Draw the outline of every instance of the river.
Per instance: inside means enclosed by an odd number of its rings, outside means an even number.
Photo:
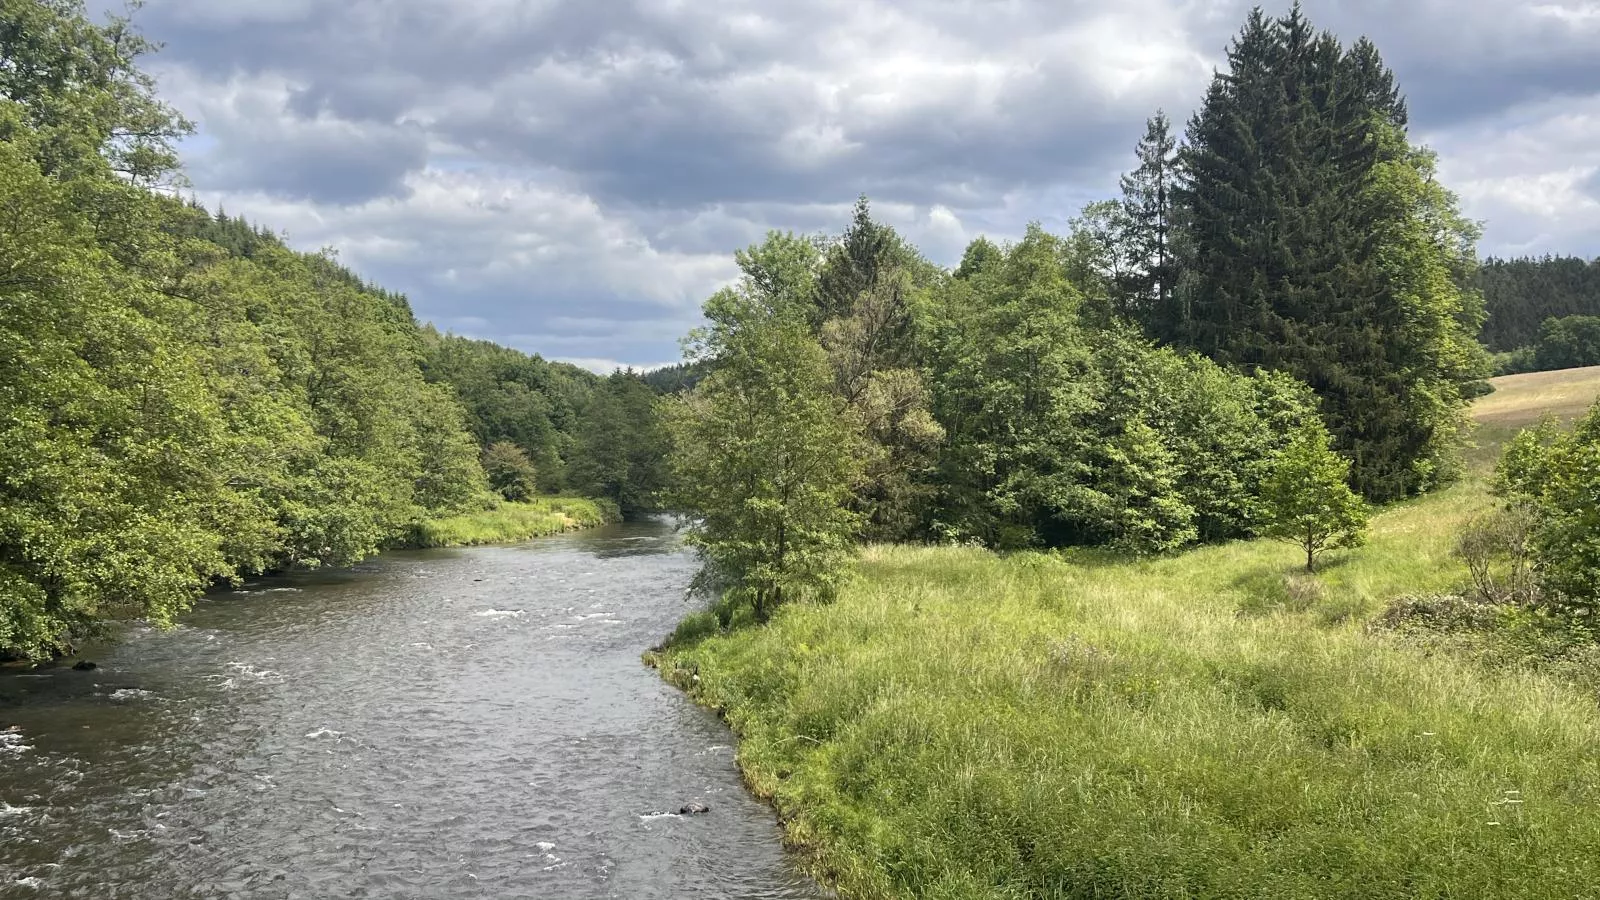
[[[93,655],[99,670],[0,674],[0,798],[0,897],[127,898],[646,898],[814,898],[826,895],[786,858],[772,813],[739,782],[727,727],[641,666],[640,653],[667,633],[686,610],[682,592],[694,569],[665,524],[645,523],[605,528],[516,546],[389,554],[349,570],[267,580],[203,599],[174,631],[136,628]],[[666,815],[693,801],[711,807],[703,816]]]

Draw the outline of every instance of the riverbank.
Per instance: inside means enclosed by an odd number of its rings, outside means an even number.
[[[614,503],[603,500],[567,497],[541,497],[527,502],[503,502],[491,509],[445,518],[425,521],[414,525],[395,549],[426,549],[471,546],[517,542],[615,523],[622,519]]]
[[[656,662],[668,678],[723,715],[740,736],[739,761],[752,790],[773,802],[811,869],[850,897],[1394,898],[1426,896],[1561,898],[1594,896],[1600,877],[1600,716],[1590,681],[1523,659],[1455,652],[1373,624],[1395,597],[1449,590],[1468,578],[1450,551],[1460,526],[1489,504],[1480,467],[1471,482],[1376,515],[1369,546],[1333,559],[1318,576],[1298,575],[1294,548],[1269,542],[1243,542],[1147,562],[1025,553],[1006,557],[964,548],[870,547],[835,605],[783,608],[767,627],[717,634],[714,617],[691,616]],[[1513,382],[1488,405],[1503,432],[1534,419],[1545,403]]]

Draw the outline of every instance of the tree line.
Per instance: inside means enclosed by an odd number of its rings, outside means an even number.
[[[776,233],[736,256],[743,277],[705,303],[708,326],[692,336],[690,358],[704,378],[667,406],[674,447],[674,504],[701,517],[689,537],[707,562],[699,584],[724,596],[724,619],[746,603],[760,619],[780,601],[834,591],[853,542],[938,539],[1003,548],[1088,546],[1145,554],[1261,534],[1301,544],[1312,567],[1320,551],[1359,542],[1368,504],[1393,501],[1446,485],[1461,476],[1467,399],[1483,389],[1489,358],[1476,339],[1484,318],[1475,251],[1476,229],[1437,180],[1433,153],[1409,142],[1405,101],[1374,45],[1365,39],[1348,46],[1312,26],[1298,6],[1279,19],[1252,12],[1179,141],[1164,113],[1152,118],[1120,198],[1090,205],[1061,237],[1034,225],[1015,243],[974,240],[953,272],[933,265],[859,202],[851,225],[837,238]]]
[[[1485,298],[1487,316],[1482,335],[1483,343],[1495,353],[1497,373],[1502,375],[1600,364],[1600,278],[1600,259],[1586,260],[1574,256],[1546,256],[1541,258],[1487,259],[1481,267],[1479,283]]]
[[[191,125],[158,100],[138,61],[151,49],[124,18],[93,25],[78,0],[0,0],[0,404],[0,655],[38,658],[62,652],[107,619],[134,616],[166,623],[208,586],[285,568],[348,565],[402,539],[414,521],[494,505],[486,462],[504,498],[539,490],[570,490],[611,498],[631,512],[655,506],[664,446],[653,430],[654,391],[632,372],[606,377],[418,326],[406,298],[366,283],[326,254],[294,253],[269,231],[175,198],[179,176],[173,144]]]

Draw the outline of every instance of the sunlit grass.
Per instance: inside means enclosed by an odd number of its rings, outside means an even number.
[[[1490,504],[1480,473],[1468,483],[1379,513],[1367,547],[1335,556],[1317,576],[1302,575],[1296,548],[1264,541],[1235,543],[1157,560],[1111,561],[1094,554],[1000,556],[966,548],[871,547],[863,551],[855,577],[834,605],[785,607],[768,626],[720,633],[712,616],[691,617],[659,662],[666,675],[724,714],[741,737],[739,760],[755,791],[772,799],[813,868],[853,897],[1316,898],[1569,898],[1600,896],[1600,707],[1579,683],[1516,664],[1485,665],[1468,653],[1438,652],[1367,624],[1393,597],[1450,590],[1467,580],[1451,549],[1461,525]],[[1494,422],[1532,422],[1551,401],[1544,388],[1486,397]],[[1600,383],[1581,372],[1545,383],[1592,398]],[[1570,415],[1588,404],[1567,398],[1556,412]]]
[[[598,526],[618,519],[617,511],[598,501],[582,498],[541,498],[522,503],[503,502],[490,509],[447,518],[424,521],[414,525],[404,545],[413,548],[453,547],[515,542]]]

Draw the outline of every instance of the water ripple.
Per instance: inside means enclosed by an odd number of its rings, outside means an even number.
[[[681,595],[693,569],[664,527],[646,525],[554,539],[525,546],[391,555],[354,571],[303,575],[208,598],[174,632],[137,631],[99,654],[102,670],[92,673],[49,670],[36,677],[0,676],[0,701],[13,727],[0,733],[0,897],[124,898],[465,897],[611,898],[668,897],[810,898],[824,895],[791,868],[770,811],[743,793],[723,726],[639,665],[638,653],[658,640],[685,611]],[[713,813],[690,818],[664,812],[693,801],[710,803]]]

